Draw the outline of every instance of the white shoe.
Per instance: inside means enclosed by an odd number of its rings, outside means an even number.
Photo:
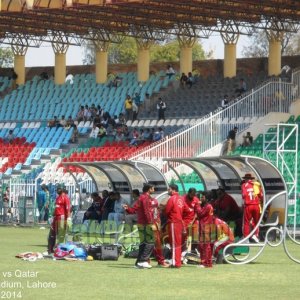
[[[136,264],[138,265],[137,266],[141,268],[144,268],[149,269],[153,267],[147,262],[140,262]]]
[[[254,235],[251,237],[252,239],[255,243],[259,243],[260,242],[257,236],[255,235]]]

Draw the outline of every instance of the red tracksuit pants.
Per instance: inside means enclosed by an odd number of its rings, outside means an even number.
[[[181,223],[168,223],[168,232],[172,253],[172,265],[176,267],[181,267],[181,256],[182,250],[181,252],[182,242],[183,224]]]
[[[159,265],[164,264],[164,258],[162,249],[161,236],[160,230],[155,230],[157,231],[153,231],[154,239],[155,246],[153,252],[156,259]]]
[[[259,205],[248,205],[244,207],[243,222],[243,235],[244,237],[248,236],[251,231],[251,224],[254,228],[258,223],[260,218],[260,209]],[[259,231],[258,227],[254,233],[257,237],[259,232]]]
[[[210,224],[200,224],[199,231],[199,249],[201,261],[201,264],[206,267],[212,267],[212,242],[213,242],[211,238],[212,231],[214,230],[214,226]]]

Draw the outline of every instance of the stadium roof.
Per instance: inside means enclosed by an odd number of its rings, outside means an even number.
[[[124,0],[21,0],[1,0],[0,23],[0,38],[10,39],[12,44],[16,37],[27,40],[27,46],[38,46],[41,41],[52,41],[52,37],[59,33],[69,38],[66,42],[79,44],[81,39],[91,39],[116,42],[123,40],[115,36],[132,36],[143,39],[154,39],[163,40],[168,36],[208,37],[212,31],[249,34],[253,28],[275,29],[285,31],[296,31],[300,23],[300,1],[294,0],[191,0],[187,1],[173,0],[146,0],[142,1]],[[35,42],[31,45],[29,41]]]

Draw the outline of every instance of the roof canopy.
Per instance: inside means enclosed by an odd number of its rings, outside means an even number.
[[[264,28],[282,31],[296,31],[300,21],[300,2],[293,0],[231,0],[227,1],[205,0],[192,0],[188,1],[172,0],[153,0],[135,1],[125,0],[121,1],[105,0],[21,0],[2,0],[0,14],[0,36],[8,38],[17,34],[22,34],[31,39],[35,36],[42,40],[59,32],[63,33],[75,42],[77,38],[104,40],[116,42],[115,35],[127,35],[145,39],[164,39],[166,35],[202,37],[208,37],[212,31],[247,34],[254,28]]]

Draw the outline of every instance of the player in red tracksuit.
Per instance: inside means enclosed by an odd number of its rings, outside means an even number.
[[[50,229],[48,240],[48,253],[54,253],[54,247],[56,243],[56,238],[58,239],[58,243],[62,243],[64,241],[67,228],[67,219],[69,218],[70,214],[70,200],[66,192],[64,192],[62,188],[57,188],[57,193],[58,195],[55,202],[55,209],[53,215],[53,220]]]
[[[172,255],[172,267],[181,268],[181,255],[182,239],[182,235],[184,230],[184,226],[182,217],[184,208],[184,202],[182,198],[178,193],[178,187],[175,183],[169,186],[168,192],[170,196],[166,205],[165,212],[167,217],[167,221],[169,240],[171,245]]]
[[[212,250],[211,245],[213,241],[211,238],[211,234],[214,229],[213,209],[212,205],[208,203],[207,194],[206,192],[203,192],[200,200],[201,202],[201,207],[198,212],[199,222],[199,250],[201,258],[201,265],[199,266],[206,267],[212,267]]]
[[[164,267],[169,267],[169,265],[164,261],[165,259],[163,255],[161,239],[161,224],[160,215],[158,207],[158,203],[157,199],[153,198],[152,197],[153,218],[153,224],[154,226],[152,227],[154,239],[154,247],[153,252],[157,261],[159,266]],[[127,205],[123,205],[124,208],[128,214],[136,214],[138,209],[139,201],[137,200],[131,208]]]
[[[200,205],[200,201],[198,197],[196,197],[196,189],[194,188],[190,188],[187,194],[183,196],[183,199],[185,204],[185,208],[183,212],[183,221],[185,228],[185,233],[183,234],[182,241],[182,252],[187,251],[191,251],[192,242],[198,231],[198,226],[199,226],[197,218],[197,211],[199,211]]]
[[[136,205],[137,220],[137,224],[138,228],[140,241],[139,250],[138,256],[136,262],[136,267],[141,268],[146,268],[148,269],[152,267],[149,263],[150,256],[154,248],[154,233],[157,229],[157,225],[155,224],[155,220],[157,220],[157,216],[158,212],[157,207],[157,200],[151,197],[151,195],[154,191],[154,186],[149,184],[145,184],[143,188],[143,194],[139,198]]]
[[[260,204],[262,197],[262,191],[260,186],[258,186],[254,180],[255,178],[248,172],[243,178],[243,182],[241,187],[242,191],[242,197],[244,201],[243,225],[243,236],[246,237],[250,234],[251,230],[251,226],[254,227],[258,224],[260,217]],[[257,242],[259,241],[258,237],[259,231],[258,226],[252,238]],[[258,191],[255,190],[258,189]]]
[[[218,253],[228,245],[234,242],[234,237],[233,233],[231,229],[227,223],[220,219],[215,217],[214,219],[214,223],[216,226],[216,234],[217,238],[213,245],[213,257],[215,257],[218,263],[223,261],[223,257],[222,256],[220,257]]]

